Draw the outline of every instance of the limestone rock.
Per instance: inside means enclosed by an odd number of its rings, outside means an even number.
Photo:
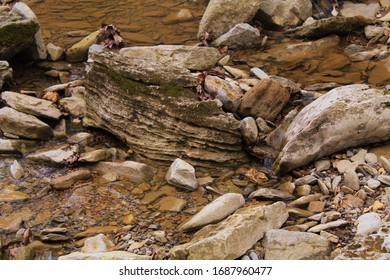
[[[372,212],[371,213],[367,213],[362,215],[358,218],[358,223],[357,227],[356,236],[367,236],[372,233],[376,232],[380,227],[382,221],[380,216],[376,213]]]
[[[62,260],[149,260],[152,258],[149,256],[143,255],[139,255],[125,251],[113,251],[109,252],[87,253],[78,252],[74,252],[70,254],[61,256],[57,259]]]
[[[318,260],[325,259],[329,254],[331,249],[330,242],[325,238],[314,233],[289,231],[281,229],[277,230],[269,230],[266,234],[262,242],[265,249],[265,260]]]
[[[187,222],[180,227],[184,231],[189,231],[197,229],[209,224],[212,224],[220,221],[244,205],[245,201],[244,197],[240,194],[232,193],[228,193],[221,196],[209,204],[204,207],[195,215]]]
[[[223,46],[227,46],[230,48],[236,48],[240,49],[253,47],[260,44],[260,34],[259,30],[246,23],[240,23],[236,25],[226,33],[222,35],[216,39],[211,43],[211,46],[216,47]]]
[[[14,92],[6,91],[0,94],[3,101],[9,106],[18,111],[40,117],[54,119],[58,119],[62,116],[61,112],[54,103],[46,100]]]
[[[284,107],[290,99],[290,95],[289,91],[278,83],[273,81],[269,79],[265,79],[258,82],[253,88],[246,92],[246,93],[242,99],[241,104],[238,110],[238,113],[243,116],[251,116],[255,118],[261,117],[266,120],[274,120]]]
[[[92,176],[91,171],[90,171],[86,169],[81,169],[69,173],[69,174],[59,177],[56,178],[51,180],[50,184],[53,188],[57,190],[61,190],[69,188],[75,183],[80,180],[84,180],[88,179]]]
[[[98,37],[100,33],[100,30],[99,30],[92,33],[83,39],[66,50],[66,61],[71,62],[79,62],[87,59],[89,47],[95,43],[96,43]]]
[[[108,252],[109,249],[115,246],[115,244],[103,234],[98,234],[98,235],[88,238],[84,241],[84,245],[81,251],[81,252],[86,253],[95,253]]]
[[[51,128],[45,123],[33,116],[20,112],[8,107],[3,107],[5,108],[0,109],[0,128],[4,133],[8,133],[19,136],[24,138],[37,139],[46,139],[52,137],[53,133]]]
[[[10,68],[9,63],[6,61],[4,61],[0,60],[0,90],[1,90],[5,82],[12,80],[12,68]]]
[[[14,13],[0,13],[0,37],[2,38],[0,44],[0,59],[10,59],[16,54],[24,50],[32,44],[33,44],[35,39],[35,35],[39,29],[39,24],[35,21],[31,19],[27,19],[22,16],[18,15]],[[18,4],[26,5],[22,3],[15,3]]]
[[[285,144],[274,166],[277,172],[281,173],[285,173],[295,168],[300,167],[322,157],[347,148],[352,146],[356,146],[388,140],[390,135],[387,133],[390,115],[390,108],[382,106],[390,101],[390,96],[385,94],[383,90],[372,89],[365,85],[351,85],[337,88],[320,97],[302,109],[290,125],[285,135],[284,142]]]
[[[208,5],[199,25],[198,37],[199,39],[204,38],[205,32],[212,31],[212,35],[216,38],[227,32],[238,23],[248,22],[252,20],[259,8],[262,1],[260,0],[237,1],[235,0],[211,0]]]
[[[198,183],[196,179],[194,166],[192,166],[188,163],[178,158],[171,164],[171,165],[166,175],[166,181],[171,184],[185,189],[192,190],[196,190],[198,186]]]
[[[293,29],[290,31],[294,36],[308,38],[319,38],[331,34],[342,34],[349,33],[354,30],[358,29],[370,24],[374,24],[375,20],[363,17],[358,16],[354,17],[346,17],[338,16],[336,17],[331,17],[318,20],[310,24]]]
[[[157,62],[165,64],[171,64],[191,70],[207,70],[212,68],[223,56],[217,49],[209,47],[186,46],[182,45],[157,45],[159,46],[134,47],[122,48],[119,52],[121,55],[130,59],[138,59]]]
[[[123,162],[100,162],[93,166],[92,168],[98,171],[105,173],[113,173],[117,174],[120,178],[127,179],[133,182],[138,183],[146,182],[150,182],[155,173],[154,169],[145,164],[137,162],[131,161],[125,161]]]
[[[28,155],[25,159],[35,162],[41,162],[51,164],[65,164],[67,159],[75,155],[78,151],[77,147],[75,146],[70,146],[66,145],[64,146],[54,147],[46,149],[42,149],[38,150],[33,153]]]
[[[297,26],[301,24],[308,18],[312,15],[312,4],[310,0],[264,0],[261,4],[257,13],[256,18],[261,21],[265,28],[279,29],[285,29]]]
[[[239,129],[239,122],[227,114],[223,112],[219,102],[215,101],[198,102],[197,94],[181,86],[196,86],[197,82],[195,78],[187,72],[183,74],[176,73],[177,66],[173,65],[165,66],[113,54],[105,53],[93,53],[91,57],[93,61],[89,66],[90,70],[87,74],[87,92],[85,96],[87,104],[87,116],[83,120],[84,124],[105,129],[122,139],[137,153],[150,159],[171,162],[179,156],[192,164],[208,166],[216,163],[223,166],[235,165],[246,160],[246,155],[242,147],[242,141]],[[152,83],[150,87],[144,83]]]
[[[287,219],[288,215],[285,210],[285,205],[280,201],[268,206],[255,206],[239,209],[233,214],[224,220],[214,225],[209,225],[196,232],[192,240],[188,243],[173,247],[170,251],[170,259],[177,259],[198,260],[202,259],[215,260],[232,260],[241,256],[259,240],[263,237],[266,232],[271,229],[278,229]]]
[[[204,82],[204,87],[206,92],[212,97],[218,99],[222,102],[224,109],[230,112],[235,112],[239,106],[241,102],[241,93],[239,88],[233,86],[223,79],[216,76],[207,75]]]

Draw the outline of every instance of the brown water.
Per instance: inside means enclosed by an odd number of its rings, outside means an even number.
[[[102,23],[113,24],[119,27],[126,42],[130,45],[182,44],[193,44],[197,42],[196,36],[198,29],[198,24],[208,3],[208,0],[166,0],[162,1],[152,0],[110,0],[106,1],[68,0],[61,1],[55,0],[26,0],[22,2],[26,2],[36,14],[41,24],[45,41],[47,43],[51,42],[59,46],[67,47],[76,42],[82,37],[99,28]],[[192,16],[186,20],[179,22],[170,22],[168,18],[173,17],[183,9],[189,9]]]

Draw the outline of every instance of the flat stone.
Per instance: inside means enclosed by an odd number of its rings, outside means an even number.
[[[100,30],[99,30],[90,34],[77,43],[73,45],[69,48],[66,51],[66,61],[69,62],[78,62],[82,61],[87,60],[88,52],[89,47],[94,44],[95,44],[100,34]]]
[[[345,225],[349,223],[348,222],[344,220],[340,219],[340,220],[329,222],[324,224],[320,224],[313,227],[308,230],[308,232],[310,232],[317,233],[328,229],[340,227]]]
[[[331,164],[329,160],[319,160],[315,162],[315,166],[317,171],[319,172],[329,170],[331,166]]]
[[[379,162],[384,169],[385,169],[387,173],[390,173],[390,162],[386,157],[382,156],[379,157]]]
[[[390,175],[379,175],[377,178],[380,182],[389,186],[390,186]]]
[[[285,204],[280,201],[268,206],[255,206],[242,208],[238,210],[233,214],[224,220],[216,224],[206,226],[194,234],[193,239],[188,243],[176,246],[169,251],[170,259],[176,259],[199,260],[203,259],[226,260],[232,260],[240,257],[248,250],[253,247],[256,242],[261,239],[268,230],[273,229],[278,229],[287,219],[288,215],[285,210]]]
[[[367,182],[367,186],[371,189],[377,189],[381,184],[381,182],[377,180],[373,179],[369,179]]]
[[[63,190],[69,188],[78,181],[81,180],[86,180],[90,178],[91,178],[92,174],[90,170],[86,169],[81,169],[68,173],[67,175],[55,178],[50,181],[50,184],[54,189],[59,190]]]
[[[25,172],[24,168],[23,168],[17,160],[16,160],[11,164],[10,168],[10,172],[13,179],[18,180],[22,178],[24,176]]]
[[[300,217],[311,217],[313,214],[313,212],[303,209],[295,207],[287,207],[287,211],[289,214],[293,214],[296,215]]]
[[[327,195],[329,194],[329,190],[325,183],[320,179],[319,178],[317,182],[321,192],[323,195]]]
[[[316,213],[323,212],[326,205],[326,202],[324,201],[312,201],[309,203],[308,210],[314,213]]]
[[[117,226],[96,226],[94,227],[88,228],[87,230],[76,234],[75,237],[77,239],[95,236],[101,233],[102,234],[118,233],[121,229],[121,227]]]
[[[60,260],[149,260],[152,258],[149,256],[143,255],[139,255],[125,251],[114,251],[110,252],[89,253],[75,252],[74,252],[70,254],[61,256],[57,259]]]
[[[180,66],[190,70],[199,70],[197,71],[208,70],[218,63],[218,61],[222,58],[222,54],[217,49],[209,47],[202,47],[178,45],[157,45],[159,46],[135,47],[122,48],[119,52],[121,56],[132,59],[134,58],[139,59],[143,59],[149,61],[153,61],[162,63],[166,65],[171,64]]]
[[[304,185],[300,185],[295,188],[296,194],[299,197],[306,196],[310,194],[311,190],[311,186],[306,184]]]
[[[127,179],[135,183],[150,182],[155,173],[155,170],[147,165],[142,163],[131,161],[126,161],[122,162],[100,162],[91,167],[94,169],[103,173],[108,173],[108,172],[117,174],[120,178]]]
[[[198,185],[201,187],[203,187],[213,184],[214,180],[215,179],[209,176],[208,176],[206,177],[197,178]]]
[[[240,125],[240,130],[245,140],[249,145],[252,144],[256,143],[258,136],[258,130],[256,122],[252,117],[247,117],[243,119],[242,118]]]
[[[321,196],[322,198],[322,194],[316,193],[317,194],[313,194],[301,197],[293,201],[288,204],[289,207],[293,207],[300,206],[308,204],[312,201],[314,201],[318,200]]]
[[[50,43],[46,45],[47,52],[49,57],[49,60],[53,61],[57,61],[62,59],[64,57],[65,53],[64,54],[64,49],[51,43]]]
[[[372,3],[368,4],[360,3],[355,3],[348,1],[344,1],[342,9],[340,11],[341,16],[349,17],[362,16],[370,18],[376,18],[376,14],[380,11],[380,7],[379,3]]]
[[[274,189],[266,188],[260,188],[250,194],[248,198],[251,199],[255,198],[256,199],[273,199],[278,200],[276,199],[286,200],[290,200],[296,198],[291,193]]]
[[[329,233],[325,231],[321,231],[320,233],[320,237],[321,236],[327,239],[328,240],[333,243],[338,243],[339,241],[339,237],[333,234]]]
[[[114,158],[115,153],[116,155],[116,150],[115,148],[111,148],[109,149],[99,149],[84,153],[81,154],[79,160],[81,162],[88,162],[92,163],[102,161],[108,160]]]
[[[253,68],[251,68],[250,71],[252,74],[261,80],[265,79],[269,79],[271,77],[261,69],[256,67]]]
[[[67,228],[62,228],[59,227],[55,228],[46,228],[41,231],[42,234],[47,234],[54,233],[61,234],[65,234],[69,231],[68,230]]]
[[[347,194],[344,198],[341,203],[341,206],[345,208],[354,208],[358,207],[358,208],[363,206],[364,205],[364,201],[358,197],[351,194]]]
[[[52,137],[53,135],[52,129],[48,125],[37,118],[31,115],[20,112],[8,107],[4,107],[0,109],[0,129],[4,133],[8,133],[22,137],[26,138],[35,139],[46,139]]]
[[[143,204],[148,204],[146,205],[153,203],[166,194],[162,191],[154,191],[146,194],[145,195],[141,202]]]
[[[227,46],[230,48],[236,48],[241,49],[246,48],[250,48],[260,44],[260,33],[258,29],[246,23],[239,23],[236,25],[227,32],[216,39],[211,43],[211,46],[216,47],[223,46]]]
[[[0,154],[22,154],[32,149],[37,146],[40,143],[36,141],[26,140],[6,139],[0,139]]]
[[[42,241],[49,242],[62,242],[70,240],[71,238],[65,235],[53,233],[48,233],[50,234],[44,235],[41,238]]]
[[[296,186],[305,185],[305,184],[307,185],[311,185],[316,183],[318,179],[315,177],[311,175],[306,175],[306,176],[299,178],[294,181],[294,183]]]
[[[265,260],[318,260],[325,259],[330,253],[331,249],[330,242],[325,238],[314,233],[300,232],[296,232],[281,229],[277,230],[268,230],[262,243],[265,249]]]
[[[364,32],[367,39],[371,39],[377,36],[383,35],[384,33],[384,28],[379,26],[369,25],[367,25],[366,27],[365,25]]]
[[[95,141],[95,137],[93,134],[86,132],[80,132],[75,134],[74,134],[69,138],[67,142],[70,144],[77,144],[83,146],[87,146],[93,144]]]
[[[345,173],[349,171],[355,171],[357,164],[353,164],[350,160],[341,160],[336,163],[336,167],[339,173],[341,174]]]
[[[351,189],[356,191],[360,189],[360,181],[358,176],[356,172],[352,171],[351,171],[344,174],[344,182],[347,187]]]
[[[362,215],[358,218],[358,223],[357,227],[356,236],[367,236],[372,233],[376,232],[380,227],[382,221],[380,215],[376,213],[372,212],[371,213],[367,213]]]
[[[108,252],[110,248],[114,247],[115,245],[112,241],[107,238],[104,234],[99,234],[95,236],[87,238],[84,242],[84,245],[80,252],[87,253],[93,253]]]
[[[174,185],[178,187],[193,191],[197,189],[198,187],[198,183],[196,179],[195,172],[195,170],[193,166],[181,159],[177,158],[171,165],[166,175],[166,181],[170,184]]]
[[[1,97],[4,102],[9,106],[17,111],[36,116],[41,117],[52,119],[58,119],[62,116],[61,112],[54,103],[46,100],[14,92],[9,91],[1,92]]]
[[[220,221],[228,216],[238,209],[242,207],[245,203],[245,198],[240,194],[232,193],[228,193],[221,196],[209,204],[204,207],[195,215],[187,222],[180,227],[184,231],[189,231],[197,229],[209,224],[212,224]]]
[[[29,154],[26,158],[27,160],[35,162],[41,162],[55,164],[65,164],[67,159],[75,154],[78,150],[76,146],[71,146],[65,145],[55,149],[42,149],[38,150],[32,154]]]
[[[76,117],[84,117],[86,113],[86,102],[83,95],[78,93],[76,94],[72,94],[72,96],[70,97],[63,98],[58,102],[62,105],[66,112],[68,112],[71,116]]]
[[[179,212],[183,209],[187,202],[186,201],[186,200],[178,198],[171,196],[165,196],[167,197],[163,197],[156,205],[160,211],[164,211]]]
[[[23,201],[31,198],[30,197],[28,194],[22,192],[16,191],[9,191],[11,192],[6,192],[0,193],[0,202],[12,202]]]

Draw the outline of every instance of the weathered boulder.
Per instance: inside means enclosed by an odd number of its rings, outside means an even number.
[[[256,16],[256,19],[259,19],[266,28],[279,29],[284,29],[294,27],[299,25],[312,15],[312,4],[310,0],[266,0],[262,1]]]
[[[131,58],[111,53],[92,53],[90,57],[93,61],[88,67],[86,86],[87,90],[85,97],[87,104],[87,116],[84,120],[84,124],[106,129],[126,142],[137,153],[150,159],[167,161],[171,162],[178,157],[192,164],[210,166],[210,162],[224,165],[234,165],[246,160],[246,156],[243,150],[239,121],[223,112],[218,101],[209,101],[199,102],[196,92],[184,87],[196,86],[198,80],[190,74],[189,70],[178,66]]]
[[[227,193],[214,200],[214,201],[204,207],[195,215],[180,228],[184,231],[189,231],[198,229],[206,225],[218,222],[225,218],[232,213],[245,204],[245,199],[241,194],[233,193]]]
[[[183,160],[177,158],[171,165],[166,175],[166,181],[171,184],[182,188],[192,190],[196,190],[198,186],[198,183],[196,179],[195,170],[193,166]]]
[[[0,59],[7,59],[11,58],[16,54],[30,46],[35,40],[35,35],[39,29],[39,25],[35,20],[27,19],[19,15],[12,13],[0,13]]]
[[[223,56],[217,49],[209,47],[188,46],[180,45],[161,45],[157,46],[135,47],[122,48],[119,53],[123,56],[135,59],[139,59],[156,61],[161,63],[174,64],[190,70],[207,70],[213,67]]]
[[[5,108],[0,109],[0,130],[5,133],[9,133],[15,135],[25,138],[34,139],[46,139],[52,137],[53,133],[49,125],[41,121],[37,118],[31,115],[20,112],[8,107],[3,107]]]
[[[389,140],[390,138],[389,128],[390,108],[388,105],[390,101],[390,96],[383,90],[372,89],[366,85],[350,85],[333,89],[313,102],[308,105],[300,111],[289,127],[285,134],[284,140],[284,146],[274,166],[277,172],[281,173],[285,173],[295,168],[302,166],[322,157],[350,147]]]
[[[14,92],[6,91],[1,94],[1,98],[7,105],[20,112],[33,115],[35,116],[53,119],[58,119],[62,116],[61,112],[53,102],[38,98]]]
[[[100,162],[93,166],[93,170],[94,169],[103,173],[115,173],[120,178],[129,180],[136,183],[148,182],[151,181],[155,173],[155,170],[147,165],[142,163],[131,161],[126,161],[124,162]]]
[[[12,68],[9,67],[9,63],[6,61],[1,61],[0,59],[0,90],[1,90],[4,84],[4,82],[9,81],[7,80],[12,80]]]
[[[216,39],[211,43],[211,46],[216,47],[223,46],[227,46],[230,48],[238,48],[240,49],[253,47],[260,44],[260,33],[258,29],[246,23],[240,23],[236,25],[226,33],[222,35]]]
[[[208,5],[199,25],[198,38],[204,38],[205,32],[212,31],[212,35],[217,38],[228,31],[237,24],[251,21],[254,17],[260,6],[262,0],[249,0],[245,1],[227,0],[211,0]]]
[[[242,99],[238,112],[242,116],[251,116],[255,118],[260,117],[267,120],[274,120],[288,102],[290,98],[290,92],[284,87],[277,82],[270,79],[260,80],[252,89],[248,90]]]
[[[269,230],[262,241],[262,244],[265,249],[265,260],[318,260],[325,259],[329,254],[331,249],[330,242],[325,238],[313,233],[289,231],[281,229],[279,230]]]
[[[319,38],[331,34],[342,34],[349,33],[354,30],[358,29],[370,24],[374,24],[376,22],[372,19],[358,16],[354,17],[345,17],[340,16],[336,17],[330,17],[315,21],[310,24],[298,27],[288,31],[290,33],[297,37],[310,38]]]
[[[285,210],[285,204],[281,201],[268,206],[257,206],[247,207],[239,209],[233,214],[224,220],[214,225],[209,225],[196,232],[192,240],[188,243],[173,247],[170,252],[170,259],[183,259],[192,260],[207,259],[224,260],[235,259],[241,256],[259,240],[261,239],[268,230],[280,228],[289,216]]]

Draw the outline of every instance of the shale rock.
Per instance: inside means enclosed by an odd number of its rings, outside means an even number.
[[[300,167],[322,157],[350,147],[389,140],[390,136],[387,132],[389,128],[390,108],[386,105],[390,100],[390,96],[386,94],[383,90],[372,89],[365,85],[351,85],[337,88],[320,97],[300,111],[289,127],[285,134],[284,142],[285,144],[274,166],[277,172],[284,173],[289,171],[295,168]]]
[[[278,229],[287,219],[288,215],[285,210],[285,204],[280,201],[268,206],[258,206],[246,207],[238,210],[233,214],[224,220],[214,225],[209,225],[196,232],[192,240],[188,243],[173,247],[170,252],[170,259],[178,259],[197,260],[201,259],[228,260],[236,259],[241,256],[259,240],[263,237],[266,232],[271,229]]]
[[[219,102],[215,101],[198,102],[196,93],[184,87],[196,85],[198,81],[188,72],[174,72],[181,67],[174,65],[167,65],[147,62],[111,53],[94,53],[90,56],[93,61],[89,66],[86,84],[87,92],[85,96],[87,104],[87,116],[84,120],[84,124],[105,129],[122,139],[138,154],[154,160],[172,161],[178,157],[182,158],[192,164],[209,166],[211,162],[226,165],[236,164],[246,160],[246,156],[243,150],[239,122],[232,117],[222,111]]]
[[[155,172],[154,169],[145,164],[137,162],[131,161],[126,161],[124,162],[100,162],[93,166],[93,170],[94,169],[103,173],[113,173],[117,174],[120,178],[127,179],[131,181],[136,183],[149,182],[152,178]]]

